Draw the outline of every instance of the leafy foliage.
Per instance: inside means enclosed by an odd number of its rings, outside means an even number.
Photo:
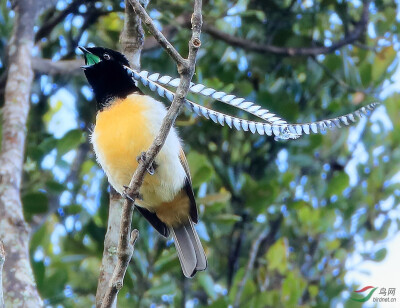
[[[372,1],[368,31],[356,44],[316,57],[295,57],[249,52],[204,34],[195,78],[198,82],[251,99],[291,121],[308,121],[349,112],[361,105],[383,98],[383,105],[373,117],[354,128],[330,131],[325,135],[310,135],[291,142],[276,142],[271,138],[221,128],[185,113],[178,120],[180,135],[184,141],[200,211],[199,233],[209,259],[209,269],[190,280],[183,278],[173,245],[159,236],[137,212],[132,223],[141,234],[119,298],[120,307],[147,307],[153,304],[165,307],[183,306],[189,300],[195,307],[226,307],[234,303],[240,283],[246,275],[239,307],[329,307],[332,300],[347,301],[342,292],[350,287],[345,284],[346,260],[354,250],[356,236],[361,242],[376,243],[386,239],[390,225],[398,229],[400,221],[387,214],[398,206],[399,184],[392,180],[400,161],[399,138],[400,134],[398,94],[386,95],[397,65],[399,21],[396,17],[395,0]],[[24,175],[23,196],[25,215],[34,228],[31,245],[32,264],[40,293],[50,306],[85,307],[93,305],[107,224],[108,196],[106,179],[95,162],[88,140],[95,113],[94,99],[82,74],[78,77],[62,76],[36,76],[32,97]],[[204,2],[204,21],[227,33],[256,42],[287,47],[326,45],[343,38],[359,19],[362,6],[359,1],[310,1],[214,0]],[[39,54],[45,58],[70,59],[78,57],[76,44],[93,44],[116,48],[123,22],[122,1],[75,1],[78,5],[39,42]],[[162,27],[176,26],[178,30],[170,38],[180,52],[186,54],[189,31],[178,22],[180,17],[190,15],[193,3],[181,0],[168,1],[160,0],[150,2],[149,10]],[[144,52],[141,65],[148,70],[176,76],[176,68],[166,54],[157,48]],[[5,70],[5,46],[14,19],[3,1],[0,7],[0,74]],[[246,273],[253,243],[265,229],[269,231],[260,243],[253,269]],[[39,28],[52,16],[69,7],[68,2],[58,1],[56,7],[44,13],[38,24]],[[372,244],[371,249],[362,253],[365,260],[383,261],[386,249],[375,251]],[[206,101],[196,100],[224,111],[233,112],[228,107]],[[50,123],[61,114],[61,123],[52,129]],[[75,101],[71,110],[61,110],[63,105]],[[73,114],[74,122],[62,118],[66,113]],[[51,105],[49,100],[57,98],[62,104]],[[60,89],[69,91],[69,95],[61,95]],[[56,130],[67,129],[61,136]]]

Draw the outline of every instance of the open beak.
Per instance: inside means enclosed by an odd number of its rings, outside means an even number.
[[[84,47],[82,46],[78,46],[79,49],[83,52],[85,61],[85,65],[80,67],[85,70],[86,69],[100,62],[101,61],[100,57],[97,56]]]

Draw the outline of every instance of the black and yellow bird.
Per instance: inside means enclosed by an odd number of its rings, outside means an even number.
[[[91,141],[98,161],[105,172],[110,183],[120,194],[124,194],[124,187],[128,186],[134,172],[138,165],[137,158],[149,148],[159,130],[166,113],[166,107],[160,102],[142,93],[124,67],[129,66],[129,62],[123,54],[110,49],[99,47],[86,48],[79,47],[85,55],[84,73],[94,92],[97,104],[97,113],[95,126],[91,135]],[[194,227],[198,220],[198,213],[191,183],[189,168],[176,130],[172,128],[163,147],[154,162],[154,169],[149,171],[145,176],[140,192],[141,199],[134,202],[139,211],[159,233],[166,237],[172,232],[183,272],[186,277],[191,277],[198,271],[205,270],[207,266],[207,261],[205,253]]]

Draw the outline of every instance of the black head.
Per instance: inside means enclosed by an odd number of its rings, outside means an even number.
[[[135,91],[139,91],[129,72],[124,66],[129,67],[129,62],[124,55],[116,51],[107,48],[99,47],[78,47],[84,53],[85,59],[85,66],[82,67],[89,83],[93,89],[96,98],[98,110],[101,110],[115,99],[118,98],[124,98]]]

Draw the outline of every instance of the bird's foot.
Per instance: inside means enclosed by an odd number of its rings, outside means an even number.
[[[147,171],[150,175],[154,175],[155,171],[157,167],[157,164],[153,161],[151,165],[146,169]],[[137,161],[140,162],[140,161],[145,162],[146,160],[146,154],[147,153],[143,152],[137,157]]]
[[[124,186],[124,192],[123,190],[122,196],[127,199],[128,199],[133,202],[136,200],[130,196],[128,192],[129,188],[129,187],[124,185],[123,188]],[[141,194],[138,194],[136,198],[140,200],[143,200],[143,198]]]

